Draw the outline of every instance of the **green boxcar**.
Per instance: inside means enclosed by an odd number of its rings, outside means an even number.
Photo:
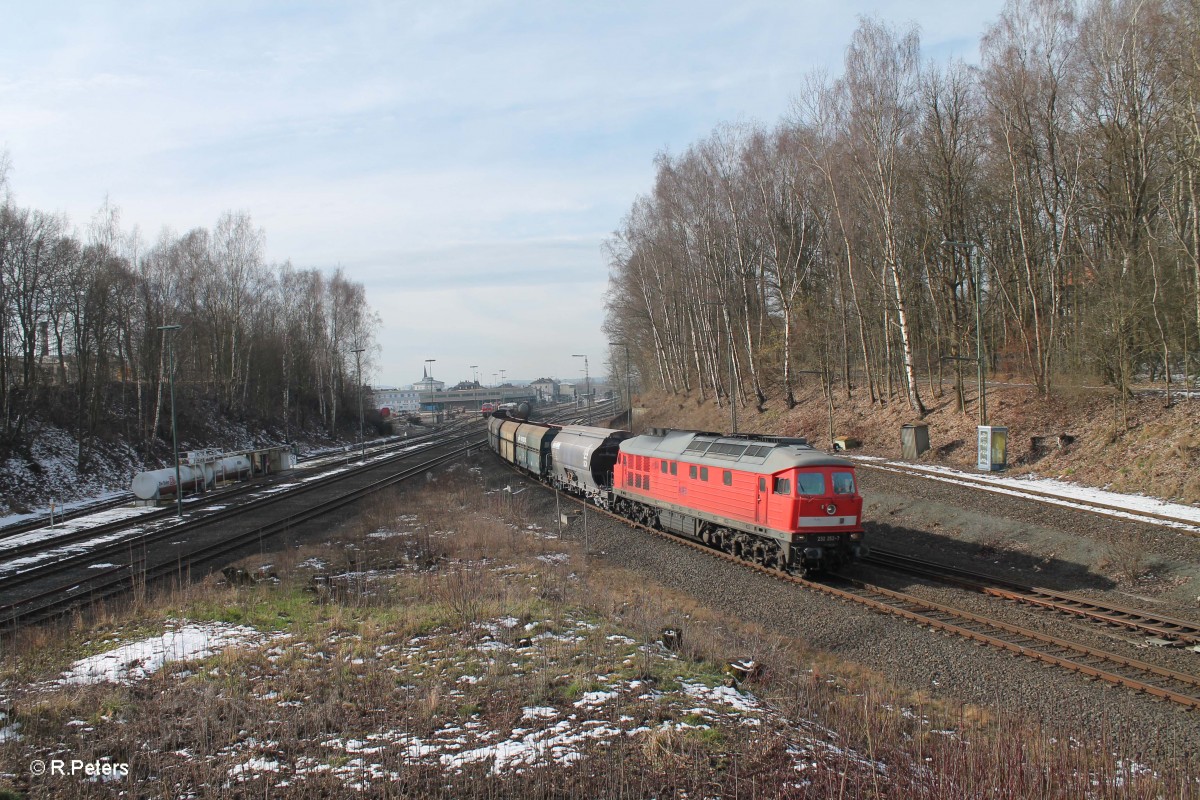
[[[551,467],[551,444],[559,428],[538,423],[524,422],[515,431],[515,463],[541,479],[545,478],[549,475]]]

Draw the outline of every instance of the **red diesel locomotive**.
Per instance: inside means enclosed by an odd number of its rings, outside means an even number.
[[[814,449],[804,439],[756,435],[731,435],[678,430],[655,430],[620,442],[620,455],[613,469],[612,508],[627,517],[699,541],[765,567],[810,572],[836,568],[864,556],[862,506],[852,462]]]

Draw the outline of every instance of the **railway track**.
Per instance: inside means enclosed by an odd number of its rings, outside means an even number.
[[[8,630],[53,618],[83,606],[126,592],[132,587],[171,577],[186,580],[195,568],[238,551],[355,502],[367,496],[461,457],[485,442],[483,431],[468,431],[439,446],[437,454],[399,454],[383,462],[374,462],[364,471],[331,475],[311,482],[300,492],[281,493],[264,498],[261,503],[223,510],[190,523],[119,541],[5,577],[0,594],[0,629]],[[396,470],[396,461],[403,459],[417,460]],[[305,497],[324,492],[323,498],[311,503]],[[383,477],[371,477],[367,473],[387,472]],[[103,563],[108,558],[118,563]]]
[[[1039,587],[1029,586],[983,574],[926,561],[902,554],[875,549],[863,562],[951,584],[990,596],[1095,622],[1108,627],[1124,628],[1149,637],[1152,644],[1175,645],[1200,648],[1200,622],[1192,621],[1113,604],[1105,604],[1089,598]]]
[[[1083,511],[1107,518],[1130,519],[1167,525],[1188,535],[1200,537],[1200,519],[1101,502],[1093,499],[1049,492],[1022,485],[1005,484],[994,479],[989,480],[959,472],[949,472],[916,466],[906,467],[890,462],[879,462],[861,457],[847,456],[853,459],[856,467],[921,479],[962,485],[996,494],[1020,497],[1031,500]]]
[[[834,576],[828,581],[816,581],[750,563],[718,550],[629,520],[567,494],[569,499],[599,513],[664,539],[678,546],[692,549],[743,568],[885,614],[900,617],[914,623],[1035,660],[1097,680],[1120,686],[1193,709],[1200,709],[1200,677],[1022,627],[845,576]],[[514,468],[514,473],[528,477]]]
[[[31,531],[46,529],[41,522],[24,531],[13,533],[9,527],[0,532],[0,576],[5,572],[5,563],[27,558],[56,549],[113,535],[149,524],[176,519],[174,506],[147,510],[143,513],[89,526],[68,529],[59,534],[28,536]],[[350,464],[362,458],[361,452],[333,458],[323,457],[319,465],[276,474],[242,482],[186,498],[184,504],[189,516],[195,511],[204,511],[207,507],[252,495],[280,482],[291,482],[304,475],[306,471],[336,469]],[[436,441],[445,431],[398,441],[368,451],[367,456],[374,459],[392,453],[401,453],[417,446],[426,446]],[[133,495],[129,494],[123,501],[103,504],[104,508],[113,508],[131,501]],[[95,506],[88,508],[87,514],[96,514],[100,509]],[[178,530],[181,525],[171,525]]]

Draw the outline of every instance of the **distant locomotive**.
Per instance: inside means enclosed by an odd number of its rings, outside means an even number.
[[[489,445],[501,458],[555,487],[576,494],[639,523],[693,539],[756,564],[793,572],[812,572],[835,568],[864,556],[862,503],[852,462],[814,449],[804,439],[750,434],[725,435],[687,430],[654,430],[636,437],[627,431],[573,425],[559,426],[510,418],[497,411],[489,423]]]
[[[485,418],[489,417],[495,410],[495,405],[491,402],[483,402],[481,405],[481,415]]]

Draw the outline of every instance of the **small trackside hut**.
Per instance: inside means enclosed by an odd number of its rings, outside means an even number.
[[[657,430],[622,441],[613,474],[614,507],[632,519],[693,539],[770,568],[809,572],[835,568],[864,556],[861,498],[851,461],[816,450],[803,439],[749,434],[726,436],[720,434],[680,430]]]

